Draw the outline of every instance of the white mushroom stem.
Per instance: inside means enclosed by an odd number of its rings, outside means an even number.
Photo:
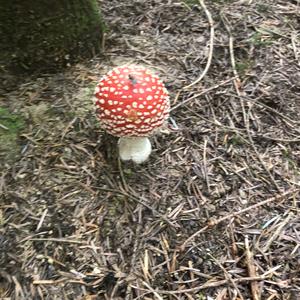
[[[148,138],[146,137],[121,137],[119,140],[118,145],[119,149],[119,153],[121,160],[125,161],[130,160],[138,164],[145,162],[147,160],[151,153],[151,144]]]

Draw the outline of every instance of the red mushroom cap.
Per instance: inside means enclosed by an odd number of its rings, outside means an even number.
[[[116,136],[147,136],[162,125],[169,115],[169,97],[168,92],[160,79],[149,71],[143,67],[137,66],[122,66],[113,69],[101,79],[96,88],[95,93],[95,104],[97,108],[97,115],[104,129],[109,133]]]

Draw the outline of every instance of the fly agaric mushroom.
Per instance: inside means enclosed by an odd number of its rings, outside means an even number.
[[[97,110],[97,115],[103,127],[109,134],[120,137],[118,144],[120,158],[123,160],[132,160],[137,163],[141,163],[148,159],[151,152],[151,143],[147,137],[163,125],[169,115],[169,97],[168,92],[160,79],[142,66],[122,66],[115,68],[102,78],[98,84],[95,91],[95,103]]]

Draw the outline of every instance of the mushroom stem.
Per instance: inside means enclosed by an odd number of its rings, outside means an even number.
[[[145,162],[148,158],[151,153],[151,144],[148,138],[146,137],[121,137],[119,140],[118,145],[119,149],[119,153],[121,160],[125,161],[130,160],[138,164]]]

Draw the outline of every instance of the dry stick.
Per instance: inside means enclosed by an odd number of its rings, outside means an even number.
[[[253,255],[250,250],[248,237],[246,234],[245,240],[245,244],[246,260],[248,272],[248,275],[251,277],[256,277],[257,275],[256,270],[253,259]],[[253,300],[260,300],[260,292],[259,287],[257,281],[251,281],[251,283],[250,283]]]
[[[46,208],[42,215],[35,231],[37,231],[35,232],[39,231],[42,226],[43,223],[48,212],[48,208]]]
[[[210,27],[210,45],[207,63],[205,68],[200,77],[190,84],[184,87],[183,89],[187,89],[191,87],[201,81],[208,71],[210,67],[212,59],[213,54],[214,42],[214,23],[211,14],[208,10],[203,0],[199,0],[199,3],[204,11],[207,17]]]
[[[258,151],[255,146],[250,132],[249,125],[249,121],[246,114],[244,104],[242,98],[244,93],[242,94],[240,90],[240,82],[238,71],[237,73],[235,58],[234,54],[233,39],[230,28],[226,19],[225,16],[221,16],[223,22],[228,33],[229,37],[229,48],[231,64],[233,71],[233,73],[236,79],[234,80],[234,84],[237,94],[239,97],[240,104],[242,108],[243,117],[248,137],[250,144],[258,159],[263,168],[268,175],[271,181],[278,191],[281,192],[281,190],[270,171],[265,164],[262,159]]]
[[[185,248],[188,243],[201,233],[212,227],[217,225],[222,222],[233,217],[235,217],[239,215],[249,211],[266,204],[283,198],[293,193],[298,192],[300,191],[300,189],[291,189],[279,195],[269,198],[251,206],[236,212],[230,214],[213,221],[209,222],[209,225],[207,225],[202,228],[196,232],[185,241],[180,247],[181,251],[184,251]]]
[[[35,285],[54,285],[59,284],[67,280],[66,278],[62,278],[64,279],[54,280],[34,280],[32,283]]]
[[[36,241],[50,241],[62,243],[79,244],[87,244],[87,242],[86,241],[70,240],[63,238],[32,238],[28,237],[30,238],[26,238],[18,242],[19,243],[21,243],[25,241],[25,240]]]
[[[1,196],[4,191],[5,181],[5,176],[8,174],[5,172],[3,172],[0,178],[0,194]]]
[[[296,60],[299,66],[300,66],[300,62],[298,54],[297,47],[295,41],[297,37],[296,33],[293,32],[291,35],[291,40],[294,53],[295,57]]]
[[[9,130],[9,128],[4,125],[0,123],[0,128],[4,129],[5,130]]]
[[[209,195],[210,193],[210,186],[208,174],[207,163],[207,139],[205,139],[204,142],[203,159],[203,163],[204,169],[203,167],[205,174],[205,178],[208,191]]]
[[[141,264],[141,268],[142,268],[145,279],[149,281],[149,280],[151,277],[150,273],[149,272],[149,260],[148,249],[145,249],[145,252],[142,263]]]
[[[21,285],[17,279],[16,276],[12,276],[12,281],[14,282],[15,286],[15,294],[18,299],[19,297],[19,295],[21,299],[24,299],[25,296]],[[3,299],[2,297],[1,299]]]

